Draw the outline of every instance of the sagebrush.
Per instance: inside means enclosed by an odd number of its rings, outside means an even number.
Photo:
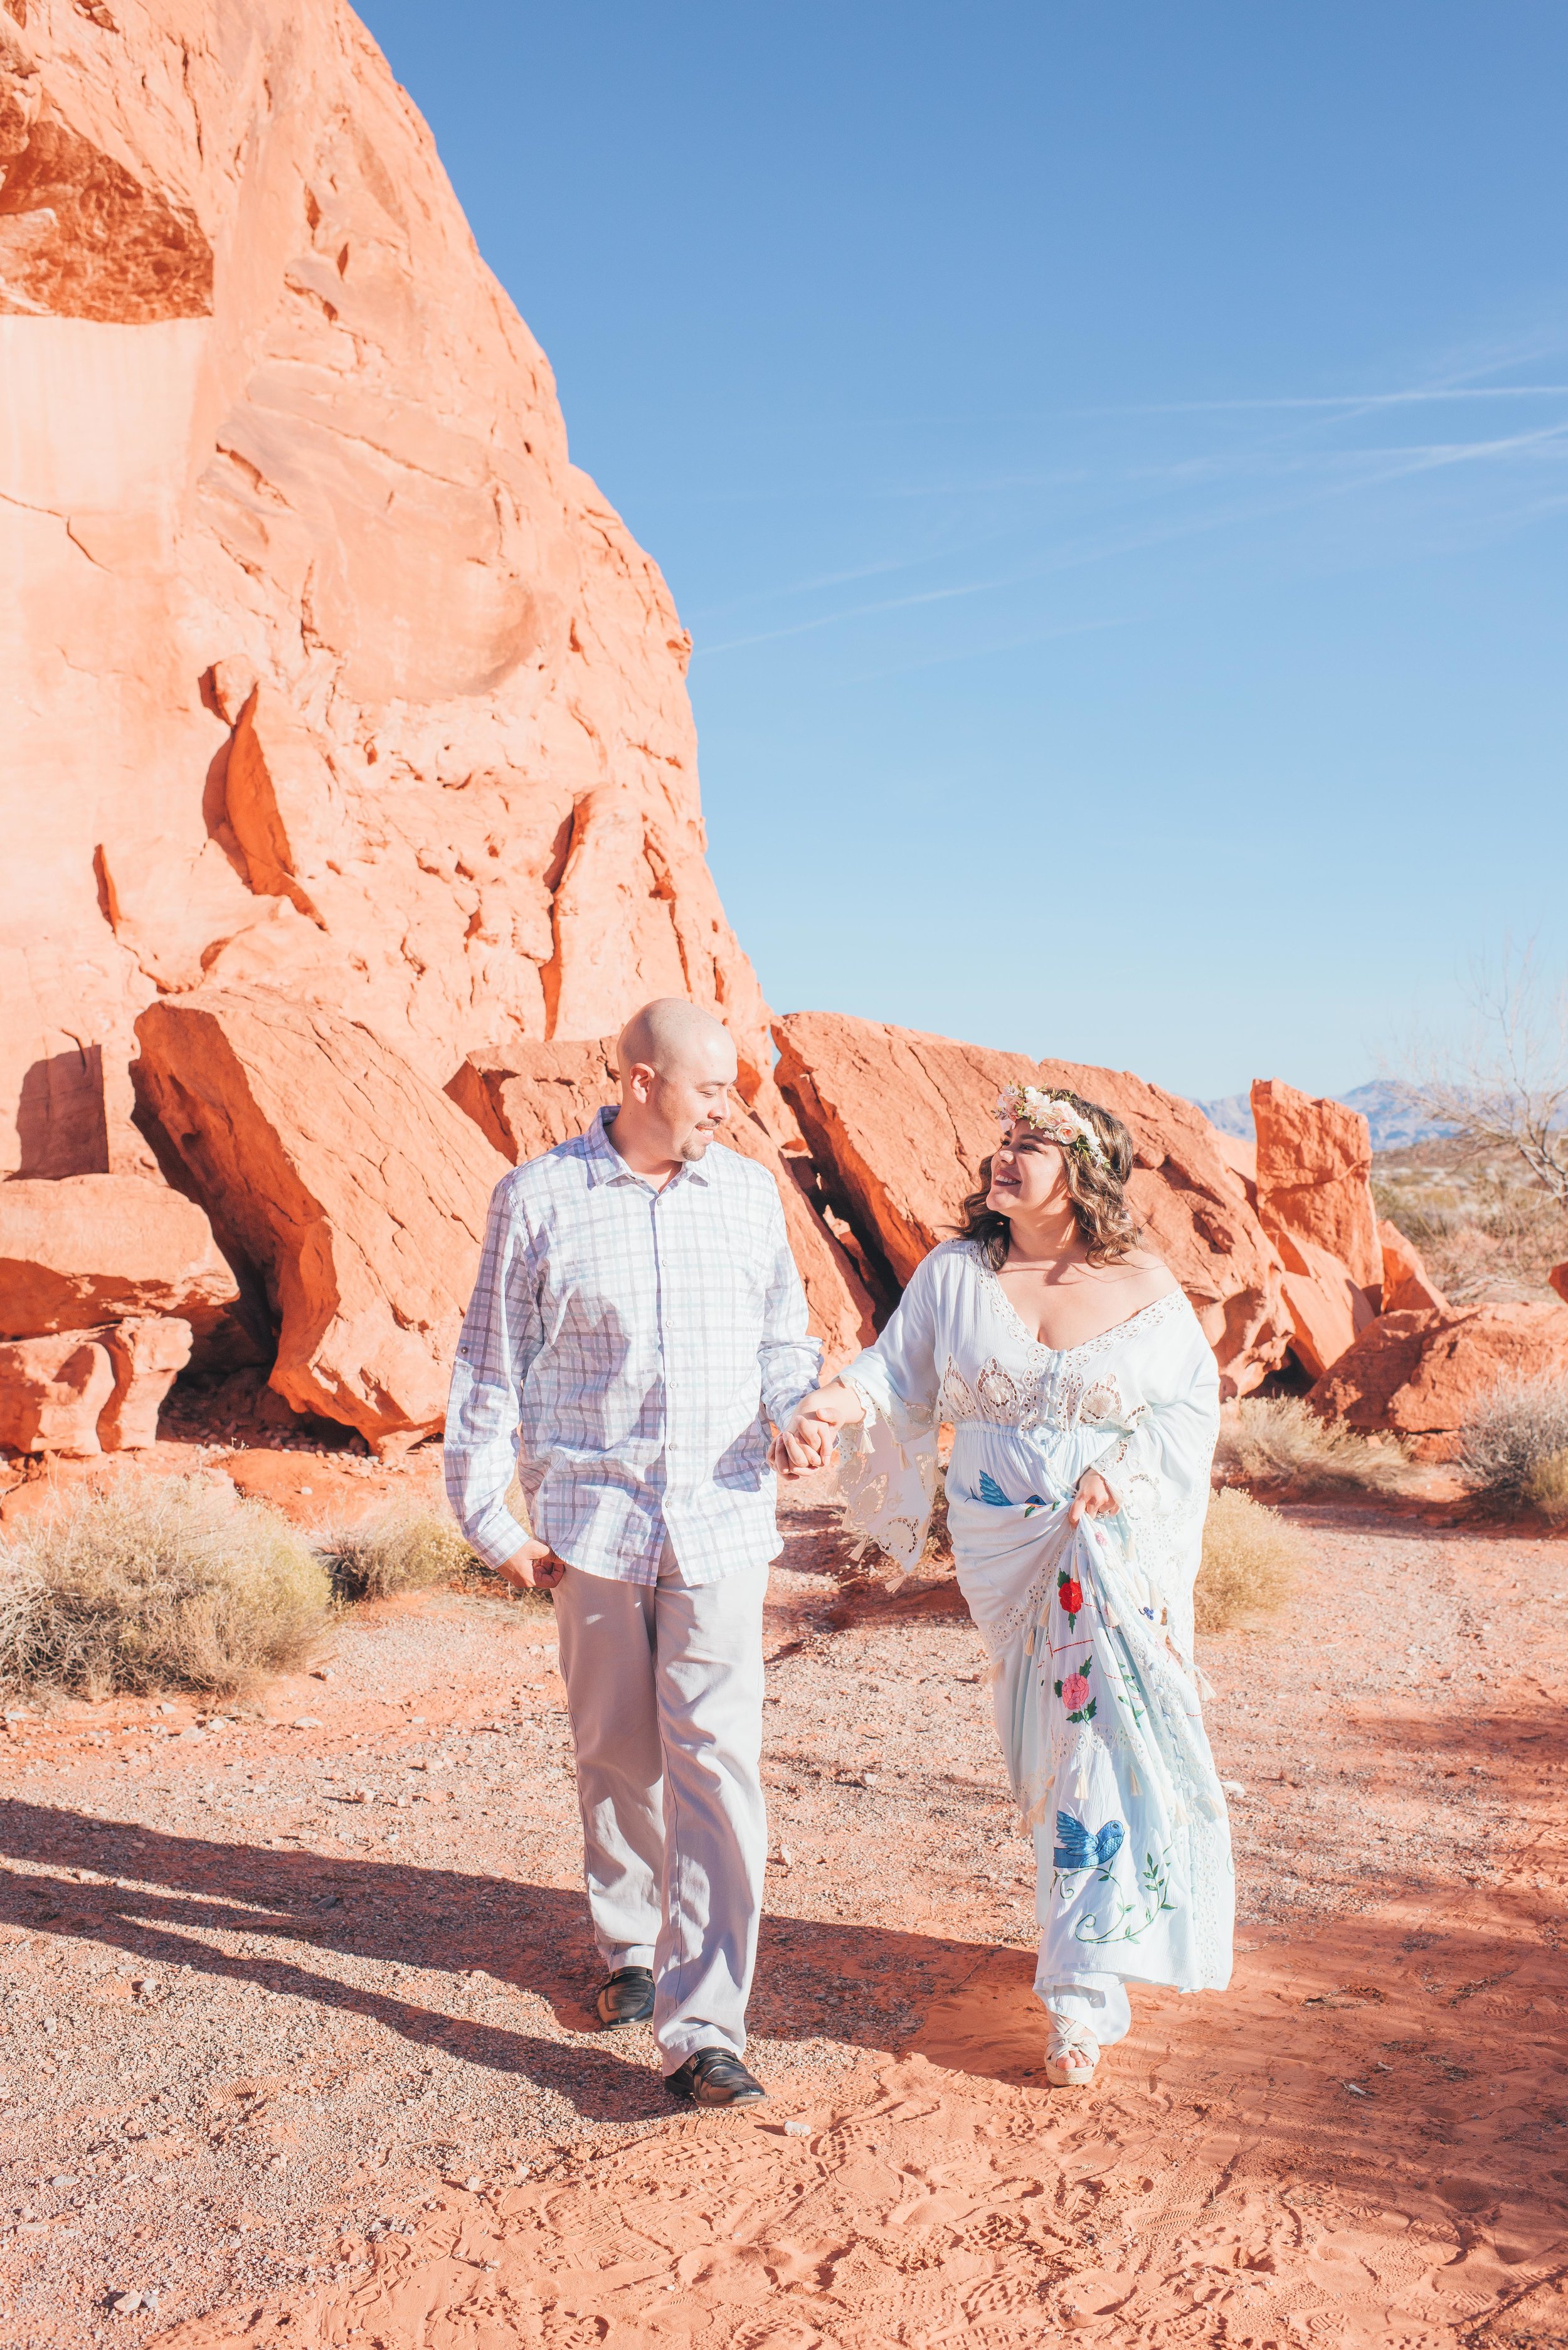
[[[1532,1379],[1504,1380],[1460,1432],[1459,1467],[1475,1491],[1507,1507],[1535,1506],[1552,1517],[1568,1513],[1568,1378],[1551,1375]]]
[[[1376,1444],[1341,1421],[1324,1419],[1301,1399],[1245,1398],[1224,1408],[1215,1462],[1223,1472],[1251,1483],[1280,1484],[1303,1493],[1354,1490],[1390,1495],[1412,1490],[1421,1482],[1421,1472],[1393,1439]]]
[[[9,1691],[51,1690],[92,1699],[171,1688],[228,1697],[242,1694],[268,1674],[297,1669],[313,1655],[328,1620],[331,1593],[327,1574],[302,1536],[269,1504],[237,1496],[231,1485],[192,1478],[131,1480],[107,1492],[88,1494],[0,1546],[0,1686]]]
[[[392,1506],[359,1524],[317,1538],[317,1547],[338,1596],[346,1600],[375,1600],[452,1580],[478,1564],[450,1514],[419,1504]]]
[[[1548,1456],[1532,1472],[1524,1490],[1526,1502],[1553,1523],[1568,1517],[1568,1449]]]
[[[1205,1525],[1201,1561],[1194,1594],[1196,1628],[1202,1632],[1220,1632],[1251,1617],[1278,1610],[1291,1596],[1307,1549],[1302,1534],[1275,1512],[1237,1489],[1222,1489],[1211,1496]]]

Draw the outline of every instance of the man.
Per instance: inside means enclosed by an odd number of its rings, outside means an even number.
[[[765,1821],[760,1777],[763,1605],[768,1562],[779,1552],[765,1413],[781,1429],[817,1382],[820,1364],[772,1177],[714,1140],[737,1076],[736,1050],[720,1021],[675,998],[639,1010],[618,1040],[620,1107],[604,1110],[587,1133],[520,1166],[496,1187],[474,1295],[458,1347],[447,1424],[445,1481],[453,1509],[472,1548],[516,1586],[553,1589],[575,1745],[590,1915],[607,1974],[595,2002],[607,2027],[651,2017],[670,2090],[704,2106],[746,2104],[766,2094],[742,2061],[765,1864]],[[534,1522],[530,1534],[505,1506],[514,1464]]]

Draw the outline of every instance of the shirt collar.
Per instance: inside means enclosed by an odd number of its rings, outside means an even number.
[[[586,1135],[589,1185],[622,1180],[641,1184],[648,1188],[647,1179],[628,1166],[610,1140],[608,1130],[617,1114],[616,1106],[601,1107]],[[665,1192],[689,1179],[705,1184],[711,1180],[701,1162],[686,1162],[662,1189]]]

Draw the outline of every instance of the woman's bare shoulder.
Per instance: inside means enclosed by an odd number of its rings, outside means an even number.
[[[1120,1262],[1118,1269],[1140,1304],[1150,1303],[1176,1290],[1179,1285],[1162,1258],[1148,1249],[1135,1248]]]

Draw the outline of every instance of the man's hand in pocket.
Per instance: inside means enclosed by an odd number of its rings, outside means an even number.
[[[566,1571],[566,1564],[546,1545],[531,1539],[494,1571],[515,1588],[549,1590],[560,1584]]]

